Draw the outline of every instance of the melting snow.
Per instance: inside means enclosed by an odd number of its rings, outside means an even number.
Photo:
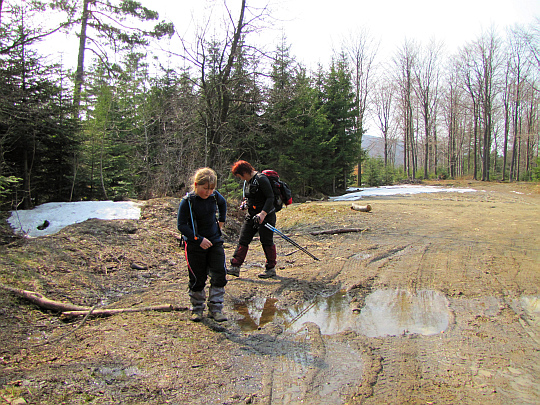
[[[476,192],[477,190],[465,188],[445,188],[438,186],[428,186],[406,185],[401,185],[399,186],[392,186],[374,187],[361,189],[357,188],[350,188],[348,193],[344,195],[336,197],[331,197],[330,200],[335,201],[352,201],[361,199],[364,197],[398,195],[411,194],[430,193],[449,192],[456,192],[461,193],[472,192]]]
[[[78,202],[47,203],[38,206],[31,210],[22,210],[12,211],[8,221],[11,226],[17,233],[26,235],[32,237],[42,236],[56,233],[64,227],[75,223],[79,223],[92,218],[108,220],[117,219],[139,219],[140,215],[140,204],[131,201],[125,202],[99,201],[82,201]],[[48,226],[43,226],[45,221],[48,221]],[[41,230],[37,227],[45,228]]]
[[[23,210],[11,211],[11,215],[8,221],[15,232],[31,237],[37,237],[56,233],[64,227],[75,223],[79,223],[91,218],[108,220],[117,219],[140,219],[140,204],[133,202],[90,201],[72,202],[48,203],[38,206],[31,210]],[[461,193],[478,191],[473,189],[461,188],[446,188],[435,186],[402,185],[398,186],[390,186],[366,188],[362,189],[355,188],[349,189],[347,194],[336,197],[331,197],[330,200],[337,201],[350,201],[362,199],[363,197],[445,192],[456,192]],[[43,227],[46,220],[48,225]]]

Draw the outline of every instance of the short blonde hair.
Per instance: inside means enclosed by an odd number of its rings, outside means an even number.
[[[196,184],[203,185],[208,184],[215,189],[217,182],[217,177],[216,173],[213,169],[206,167],[197,170],[194,175],[192,179],[192,190],[194,190]]]

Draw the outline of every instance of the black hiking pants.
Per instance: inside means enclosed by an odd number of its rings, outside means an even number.
[[[208,277],[210,277],[210,285],[216,287],[223,287],[227,284],[226,273],[225,252],[224,254],[223,242],[216,243],[211,247],[205,250],[197,244],[189,241],[186,245],[186,251],[189,274],[189,288],[193,291],[202,291],[206,284]]]

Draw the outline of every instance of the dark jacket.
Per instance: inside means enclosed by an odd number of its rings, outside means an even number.
[[[192,192],[188,194],[181,200],[178,211],[177,220],[177,229],[191,242],[195,242],[201,244],[203,237],[207,239],[214,244],[218,242],[223,242],[218,222],[225,222],[226,218],[227,206],[225,199],[217,190],[205,200],[201,198]],[[219,212],[219,216],[216,220],[216,212]],[[196,232],[192,229],[194,225]],[[191,214],[193,212],[193,222]],[[190,209],[190,202],[191,204],[191,212]]]
[[[248,212],[250,216],[254,216],[264,210],[268,214],[275,212],[274,203],[274,196],[270,180],[264,175],[257,172],[249,181],[244,184],[244,195],[247,199]]]

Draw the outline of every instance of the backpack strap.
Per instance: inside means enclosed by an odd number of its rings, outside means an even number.
[[[191,220],[193,232],[194,232],[194,239],[196,240],[198,239],[197,234],[198,232],[197,223],[193,216],[192,205],[191,201],[195,198],[195,194],[192,192],[188,193],[187,193],[185,197],[183,197],[187,202],[189,207]]]
[[[192,226],[192,228],[194,232],[194,239],[198,241],[198,235],[197,237],[198,231],[197,222],[195,218],[194,217],[192,207],[192,202],[195,198],[196,196],[194,192],[188,192],[183,198],[188,201],[187,202],[189,207]],[[217,206],[217,198],[215,192],[213,192],[211,196],[212,197],[213,197],[216,204]],[[216,217],[216,222],[218,222],[217,218]],[[182,237],[185,239],[185,236]],[[219,225],[218,228],[219,230]]]
[[[260,182],[259,180],[263,174],[264,173],[256,172],[255,174],[249,182],[252,182],[254,178],[257,182],[257,185],[255,189],[255,193],[256,192],[259,190],[259,186]],[[248,183],[248,181],[244,180],[242,195],[243,199],[245,199],[246,198],[245,193],[246,188]]]

